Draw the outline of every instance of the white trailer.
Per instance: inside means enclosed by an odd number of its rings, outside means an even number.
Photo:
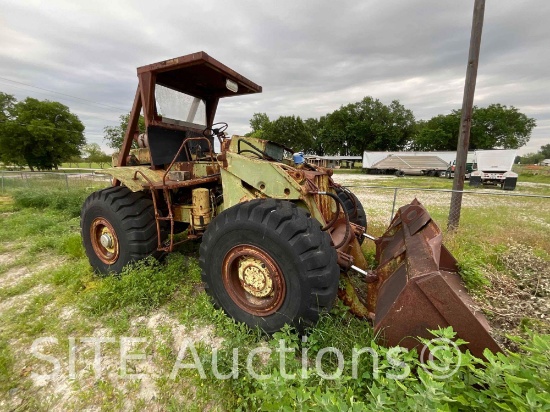
[[[401,151],[385,152],[365,151],[363,154],[363,172],[371,174],[395,174],[399,176],[406,174],[418,174],[436,176],[443,174],[456,157],[456,152],[448,151],[433,151],[429,152],[423,151]]]
[[[515,159],[517,155],[517,150],[476,150],[474,156],[473,172],[471,173],[469,182],[470,186],[491,185],[498,185],[505,190],[514,190],[516,186],[518,175],[511,171]]]

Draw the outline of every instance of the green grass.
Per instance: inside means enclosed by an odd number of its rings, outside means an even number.
[[[33,193],[17,192],[11,197],[0,197],[0,239],[10,239],[0,252],[9,253],[19,249],[24,252],[9,266],[0,267],[0,275],[11,268],[27,264],[31,268],[48,261],[52,263],[15,285],[0,289],[0,301],[23,298],[38,287],[42,292],[27,299],[26,304],[6,310],[0,329],[0,401],[10,402],[9,389],[16,388],[26,407],[38,410],[59,409],[55,399],[44,400],[48,390],[33,387],[25,367],[30,365],[38,373],[52,366],[29,355],[30,344],[38,337],[53,336],[60,342],[48,352],[61,359],[66,373],[67,337],[86,337],[101,333],[119,340],[121,336],[144,337],[148,341],[139,348],[160,373],[152,378],[158,391],[154,400],[140,398],[143,383],[106,377],[95,381],[91,369],[93,352],[82,345],[76,370],[88,372],[71,384],[78,395],[62,408],[75,410],[97,408],[105,410],[154,408],[160,410],[407,410],[415,408],[425,410],[495,410],[498,406],[520,411],[522,402],[540,410],[548,392],[550,343],[547,335],[528,337],[522,344],[529,356],[492,359],[480,375],[475,367],[477,360],[465,357],[458,374],[446,381],[434,381],[422,371],[414,353],[403,354],[401,359],[416,368],[406,381],[397,382],[386,377],[396,367],[386,360],[387,349],[376,346],[369,323],[350,315],[340,303],[310,331],[305,343],[297,332],[289,328],[270,336],[237,323],[211,304],[202,287],[197,260],[198,243],[187,243],[162,261],[146,260],[128,267],[119,276],[101,277],[93,273],[84,254],[79,232],[79,210],[87,192],[58,192]],[[461,228],[454,234],[445,234],[445,241],[458,260],[467,286],[472,291],[482,291],[487,282],[484,269],[505,270],[499,259],[509,242],[519,241],[533,246],[538,254],[550,260],[550,235],[539,222],[509,223],[518,216],[516,206],[486,203],[463,211]],[[251,351],[259,346],[276,350],[281,340],[296,351],[285,358],[287,373],[297,375],[289,380],[280,378],[279,357],[271,356],[264,363],[255,358],[256,373],[272,375],[268,380],[255,380],[246,371],[246,358]],[[197,352],[208,374],[202,380],[194,369],[180,369],[175,380],[167,378],[179,354],[175,335],[195,337]],[[329,346],[339,349],[345,357],[342,379],[325,380],[311,369],[320,350]],[[382,376],[374,378],[372,357],[365,356],[359,367],[359,377],[353,380],[350,361],[353,348],[372,347],[381,354]],[[229,373],[232,366],[232,348],[240,348],[238,362],[239,378],[220,381],[211,374],[212,354],[209,339],[218,339],[220,373]],[[421,184],[438,188],[451,183],[447,179],[407,177],[390,181],[408,187]],[[524,213],[541,213],[547,200],[525,200]],[[338,358],[327,353],[322,362],[323,370],[330,372],[338,367]],[[105,356],[118,362],[120,354],[116,343],[102,346]],[[429,207],[437,222],[446,221],[446,207]],[[310,368],[302,379],[301,351],[306,351]],[[372,263],[374,253],[372,242],[366,242],[364,249]],[[150,325],[152,315],[166,320]],[[521,380],[513,383],[503,371]],[[381,223],[376,223],[376,232],[385,229]],[[446,338],[450,332],[439,332]]]
[[[366,176],[364,180],[356,181],[349,185],[350,188],[356,187],[367,186],[409,189],[435,189],[452,190],[453,186],[453,180],[444,178],[415,176],[406,176],[399,178],[389,176],[376,179],[368,179]],[[515,191],[505,191],[496,186],[489,185],[478,187],[469,186],[468,181],[465,181],[464,190],[474,192],[484,191],[497,194],[528,194],[546,196],[550,196],[550,179],[542,178],[540,182],[536,179],[532,180],[526,179],[524,181],[520,175]],[[535,186],[529,185],[524,185],[521,183],[543,183],[540,185]]]
[[[62,211],[73,217],[79,216],[82,205],[84,201],[89,195],[89,190],[83,189],[76,189],[69,192],[65,190],[38,190],[34,191],[22,190],[17,190],[12,193],[15,206],[21,208],[28,208],[45,209],[45,208]]]
[[[345,168],[337,169],[332,169],[332,171],[336,174],[359,174],[363,173],[361,168],[356,168],[358,167],[350,169]]]
[[[0,392],[6,392],[14,387],[15,382],[12,380],[14,372],[13,370],[14,362],[14,357],[9,345],[5,338],[0,338]]]
[[[78,162],[80,163],[65,163],[61,164],[60,168],[62,169],[66,168],[77,169],[99,169],[112,167],[110,163],[106,163],[102,164],[96,163]]]

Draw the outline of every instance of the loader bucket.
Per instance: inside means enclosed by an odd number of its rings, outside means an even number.
[[[384,235],[376,240],[378,266],[374,273],[378,276],[378,281],[368,285],[368,310],[375,313],[374,327],[388,345],[396,345],[419,350],[421,345],[416,337],[433,338],[429,331],[443,327],[452,326],[458,336],[469,343],[465,346],[474,356],[481,357],[485,348],[497,353],[502,350],[490,335],[488,322],[482,313],[475,310],[476,306],[466,291],[457,272],[457,262],[442,243],[442,233],[425,208],[415,199],[411,204],[401,207]]]

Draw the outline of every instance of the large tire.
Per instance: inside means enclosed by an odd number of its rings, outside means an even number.
[[[86,200],[81,211],[81,228],[84,247],[92,267],[97,271],[103,274],[120,272],[124,266],[131,262],[139,260],[156,253],[158,244],[157,231],[152,199],[143,192],[133,192],[123,186],[115,186],[92,193]],[[166,236],[163,230],[162,237]]]
[[[343,205],[348,213],[351,222],[360,226],[367,228],[367,219],[366,214],[362,205],[357,196],[350,191],[342,188],[336,188],[336,193],[341,201],[342,201]]]
[[[237,321],[245,323],[252,328],[259,327],[268,333],[276,332],[289,323],[301,331],[318,320],[320,312],[330,310],[337,295],[340,271],[335,250],[331,245],[331,237],[320,229],[320,224],[302,209],[289,202],[271,199],[258,199],[236,205],[226,210],[216,217],[206,230],[200,248],[200,265],[206,289],[216,305]]]

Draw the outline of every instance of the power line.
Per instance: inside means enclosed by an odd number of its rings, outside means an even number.
[[[85,102],[111,109],[121,110],[119,111],[127,112],[127,109],[123,109],[98,102],[67,94],[51,90],[25,83],[2,77],[0,79],[6,81],[22,85],[51,93],[60,95],[79,100]]]
[[[26,126],[31,126],[36,128],[47,129],[52,129],[69,132],[72,133],[80,133],[84,134],[84,131],[80,132],[75,130],[64,129],[54,126],[43,126],[21,123],[10,120],[1,120],[0,123],[6,123],[15,124],[23,127]]]
[[[84,116],[91,119],[96,119],[111,122],[115,125],[118,125],[115,120],[109,118],[101,117],[95,114],[91,115],[86,112],[87,113],[83,113]],[[7,83],[3,83],[0,79],[0,84],[4,84],[6,85],[24,90],[27,90],[23,87],[14,85],[8,85]],[[34,91],[36,92],[33,93],[38,93],[43,95],[47,95],[47,93]]]

